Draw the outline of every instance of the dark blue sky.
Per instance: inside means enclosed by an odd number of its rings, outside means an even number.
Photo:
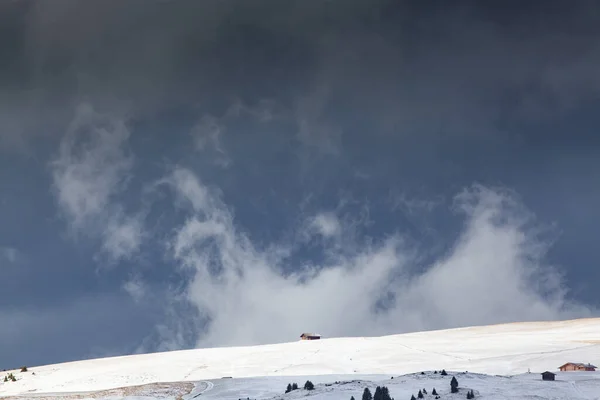
[[[121,2],[64,0],[55,2],[16,1],[0,5],[0,360],[4,368],[137,352],[296,340],[301,331],[318,331],[326,336],[374,335],[509,321],[570,318],[598,314],[597,228],[600,223],[600,141],[598,137],[600,89],[600,8],[593,2],[496,2],[324,1],[233,1]]]

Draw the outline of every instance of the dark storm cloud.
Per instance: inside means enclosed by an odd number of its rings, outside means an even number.
[[[262,2],[224,1],[87,1],[62,0],[50,2],[19,1],[4,4],[2,12],[4,20],[3,52],[9,60],[2,67],[2,140],[6,144],[22,143],[21,132],[51,133],[54,125],[35,125],[24,116],[34,114],[46,124],[70,117],[73,106],[81,101],[90,101],[102,110],[139,116],[183,106],[221,115],[236,100],[255,102],[259,99],[273,99],[296,118],[298,140],[332,150],[348,130],[339,120],[360,125],[366,117],[380,125],[378,131],[400,134],[435,132],[479,135],[505,131],[510,124],[553,117],[598,94],[600,83],[596,69],[600,59],[598,6],[589,2],[570,3],[547,2],[543,8],[518,7],[511,2],[493,5],[470,2],[445,3],[441,2],[347,1],[266,1]]]
[[[34,102],[13,113],[14,118],[22,117],[24,110],[37,111],[36,105],[60,108],[85,99],[108,108],[142,113],[196,102],[201,106],[218,107],[220,101],[225,108],[237,96],[272,97],[283,82],[299,89],[310,79],[319,50],[314,43],[327,27],[329,18],[351,20],[358,10],[367,6],[348,3],[340,14],[333,4],[264,2],[259,5],[236,1],[169,1],[139,2],[93,1],[84,3],[68,0],[61,0],[51,3],[22,1],[5,6],[5,14],[18,21],[11,24],[6,35],[10,40],[10,54],[15,61],[5,68],[5,78],[13,82],[6,94],[7,102],[22,98],[24,103]]]

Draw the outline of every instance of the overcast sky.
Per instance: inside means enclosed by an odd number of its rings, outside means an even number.
[[[92,357],[187,348],[296,341],[302,332],[318,332],[327,337],[375,335],[513,321],[562,319],[598,315],[600,192],[600,7],[594,1],[394,1],[390,0],[270,1],[15,0],[0,3],[0,368],[45,364]]]

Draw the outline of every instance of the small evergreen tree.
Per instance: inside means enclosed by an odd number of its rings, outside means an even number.
[[[423,399],[424,398],[423,394],[421,390],[420,389],[417,396],[419,399]]]
[[[362,400],[373,400],[372,395],[369,389],[367,388],[365,388],[362,396]]]
[[[381,386],[377,386],[375,391],[373,395],[373,400],[382,400]]]
[[[435,388],[434,387],[431,394],[435,396],[437,396],[437,393]]]
[[[314,384],[309,380],[307,380],[304,386],[304,389],[307,390],[313,390],[314,388]]]
[[[293,383],[292,386],[292,390],[297,390],[298,388],[298,387],[297,383]]]
[[[425,388],[422,389],[423,394],[427,394],[427,392]]]
[[[441,375],[446,376],[447,374],[447,373],[444,368],[441,372]]]
[[[413,395],[411,395],[411,400],[416,400],[415,396]]]
[[[26,372],[28,371],[26,366],[22,366],[24,367],[21,367],[20,372]]]
[[[451,381],[450,383],[451,389],[451,393],[457,393],[458,391],[458,382],[454,376],[453,376]]]
[[[381,394],[382,400],[393,400],[390,395],[389,392],[388,388],[385,386],[384,385],[381,389]]]
[[[4,378],[4,382],[8,382],[8,376],[5,376]]]
[[[288,393],[292,391],[292,385],[289,383],[288,383],[285,393]]]
[[[350,399],[351,400],[355,400],[355,399],[352,395]]]

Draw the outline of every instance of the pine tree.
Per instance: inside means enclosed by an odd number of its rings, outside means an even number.
[[[419,399],[423,399],[424,398],[423,394],[421,390],[420,389],[417,396]]]
[[[431,394],[435,396],[437,396],[438,395],[435,388],[434,387]]]
[[[373,400],[383,400],[382,397],[381,387],[379,386],[377,386],[373,396]]]
[[[373,400],[372,395],[369,389],[367,388],[365,388],[362,396],[362,400]]]
[[[446,376],[447,374],[447,373],[444,368],[441,372],[441,375]]]
[[[411,395],[411,400],[416,400],[415,396],[413,395]]]
[[[297,383],[293,383],[292,386],[292,390],[297,390],[298,388],[298,387]]]
[[[458,391],[458,382],[455,377],[452,377],[452,379],[450,383],[451,387],[451,393],[457,393]]]
[[[352,395],[350,399],[351,400],[355,400],[355,399]]]
[[[427,394],[427,392],[425,388],[422,389],[423,394]]]
[[[314,385],[311,381],[307,380],[304,386],[304,389],[307,390],[312,390],[314,389]]]
[[[389,392],[388,388],[385,386],[384,385],[381,389],[381,394],[382,400],[393,400],[390,395]]]
[[[288,383],[285,393],[288,393],[292,391],[292,385]]]

